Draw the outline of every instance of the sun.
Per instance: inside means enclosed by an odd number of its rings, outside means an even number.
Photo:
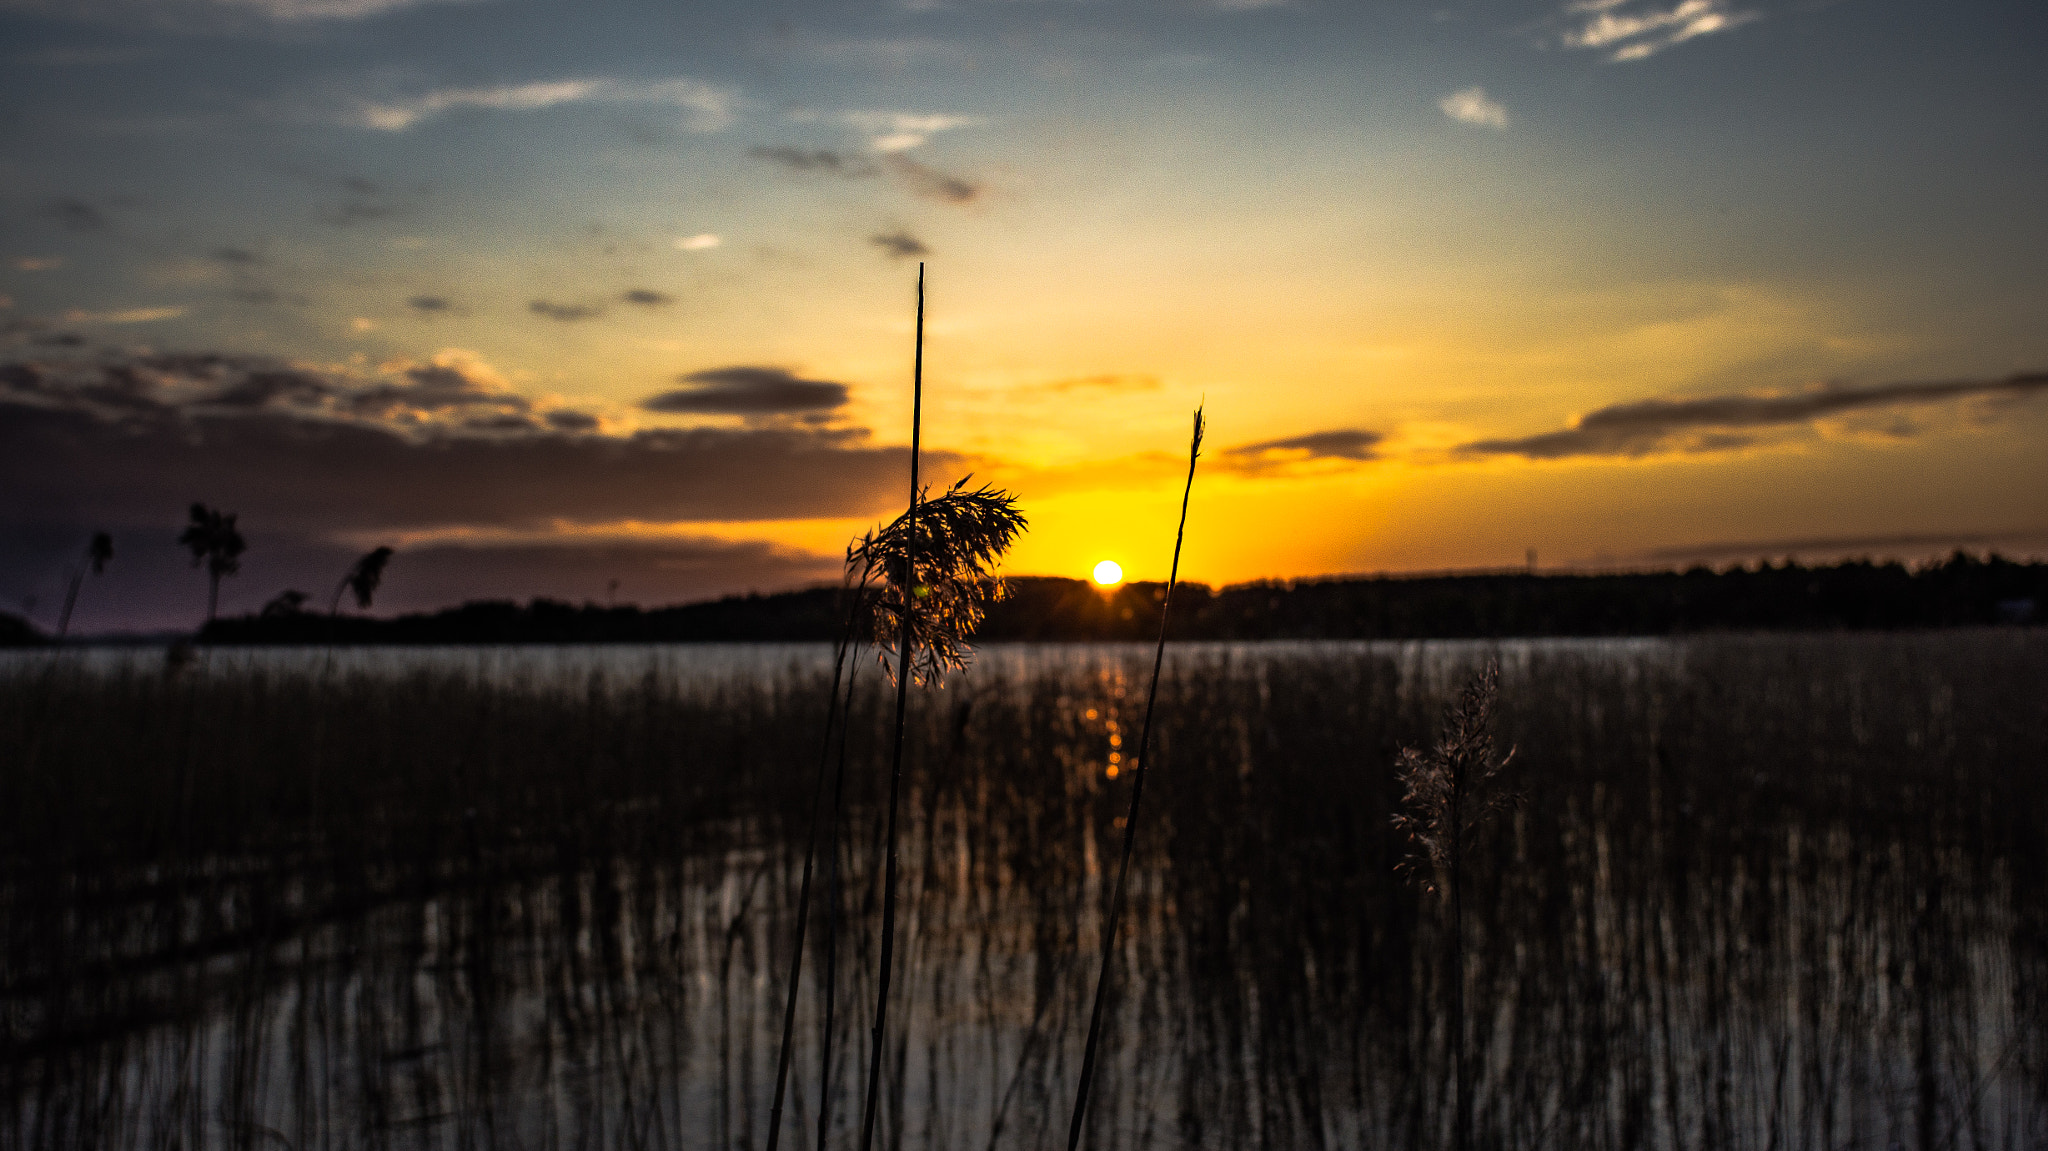
[[[1095,565],[1092,574],[1095,583],[1105,588],[1120,583],[1123,579],[1123,571],[1120,565],[1114,561],[1105,559]]]

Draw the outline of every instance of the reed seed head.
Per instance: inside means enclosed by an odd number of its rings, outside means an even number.
[[[914,683],[937,685],[947,671],[963,669],[971,655],[969,641],[985,615],[986,606],[1007,594],[995,567],[1027,525],[1014,496],[986,485],[967,491],[968,476],[936,499],[919,490],[915,508],[878,531],[869,532],[847,552],[849,580],[863,595],[855,614],[859,638],[876,646],[883,665],[888,668],[901,636],[905,584],[911,588],[913,657],[910,668]]]
[[[344,581],[346,587],[353,595],[359,609],[368,609],[371,605],[374,594],[381,581],[382,572],[394,553],[393,549],[387,546],[381,546],[360,557],[350,569]]]
[[[1392,817],[1395,828],[1409,837],[1411,850],[1399,867],[1427,893],[1436,893],[1438,878],[1459,866],[1469,837],[1495,812],[1519,805],[1521,797],[1500,787],[1500,776],[1514,757],[1514,749],[1498,754],[1494,731],[1499,692],[1498,661],[1490,661],[1467,684],[1447,708],[1436,743],[1428,749],[1402,748],[1395,771],[1405,791],[1400,810]]]

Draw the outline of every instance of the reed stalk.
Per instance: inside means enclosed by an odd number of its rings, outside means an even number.
[[[1426,751],[1403,747],[1397,765],[1397,777],[1404,787],[1403,808],[1392,817],[1395,828],[1409,837],[1412,849],[1401,865],[1426,894],[1441,895],[1450,910],[1451,1000],[1449,1027],[1455,1089],[1452,1147],[1465,1151],[1470,1143],[1472,1122],[1471,1071],[1466,1049],[1463,878],[1470,840],[1489,816],[1519,803],[1520,797],[1499,787],[1500,776],[1515,753],[1497,754],[1494,731],[1499,692],[1499,663],[1490,660],[1467,684],[1446,711],[1437,742]]]
[[[840,833],[842,828],[848,735],[858,669],[857,662],[847,682],[841,715],[848,717],[841,725],[826,850],[828,903],[824,946],[823,1007],[822,1013],[817,1151],[825,1151],[830,1131],[832,1108],[832,1060],[836,997],[836,977],[839,924],[843,901],[840,872]]]
[[[893,952],[898,861],[897,830],[908,690],[911,671],[913,623],[916,612],[915,550],[907,546],[902,557],[900,620],[890,786],[886,820],[886,854],[878,984],[869,1071],[859,1147],[863,1151],[871,1147],[879,1093]],[[924,310],[925,306],[924,264],[920,261],[917,288],[909,506],[904,517],[913,541],[921,492],[919,484]]]
[[[865,573],[858,584],[853,583],[854,566],[849,555],[841,630],[834,647],[833,675],[828,695],[828,710],[813,786],[811,818],[802,870],[775,1084],[767,1140],[767,1151],[777,1151],[787,1081],[792,1052],[795,1020],[818,837],[823,810],[826,777],[835,726],[841,727],[840,692],[861,600],[867,591]],[[840,794],[843,789],[844,750],[842,734],[839,785],[834,789],[833,840],[836,849]],[[825,1063],[821,1073],[821,1090],[829,1090],[829,1008]],[[821,1101],[820,1123],[822,1132],[829,1117]]]
[[[1162,605],[1160,628],[1139,741],[1129,769],[1133,776],[1130,804],[1125,820],[1121,855],[1108,918],[1103,931],[1102,956],[1075,1104],[1070,1125],[1068,1149],[1074,1151],[1079,1146],[1098,1048],[1105,1001],[1113,959],[1115,940],[1124,903],[1127,878],[1133,851],[1143,787],[1147,772],[1149,742],[1178,567],[1194,473],[1205,428],[1203,410],[1199,407],[1194,414],[1188,468],[1168,583]]]
[[[63,640],[68,634],[68,625],[87,573],[97,576],[103,573],[113,554],[111,536],[105,532],[95,532],[85,552],[85,563],[75,569],[68,587],[59,622],[58,639]]]

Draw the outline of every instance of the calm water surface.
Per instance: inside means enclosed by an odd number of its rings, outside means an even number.
[[[2048,858],[2041,841],[2048,637],[2017,631],[1908,636],[1185,645],[1171,655],[1089,1141],[1093,1147],[1434,1147],[1450,1137],[1450,991],[1463,982],[1477,1147],[2040,1147],[2048,1138]],[[158,650],[106,648],[7,656],[0,691],[36,804],[0,891],[10,956],[0,971],[0,1143],[10,1146],[763,1147],[830,667],[823,644],[507,648],[217,649],[171,677]],[[993,645],[942,692],[915,695],[901,845],[904,902],[883,1089],[883,1147],[1041,1147],[1065,1135],[1092,981],[1150,652],[1144,645]],[[854,685],[841,823],[823,826],[784,1145],[854,1145],[875,989],[887,692],[871,665]],[[1523,804],[1482,829],[1469,865],[1462,969],[1441,903],[1397,877],[1395,752],[1430,740],[1443,695],[1489,654],[1503,662],[1503,728]]]

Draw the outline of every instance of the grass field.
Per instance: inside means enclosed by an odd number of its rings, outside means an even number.
[[[758,1147],[763,1143],[793,908],[825,709],[825,681],[807,672],[709,683],[652,674],[533,679],[435,670],[84,669],[39,656],[0,674],[0,1138],[7,1147]],[[1525,803],[1476,845],[1466,880],[1467,1041],[1475,1062],[1475,1146],[1507,1148],[2027,1148],[2048,1143],[2048,633],[2010,630],[1704,639],[1616,648],[1544,643],[1504,652],[1501,729]],[[1090,1133],[1091,1147],[1439,1147],[1449,1138],[1448,945],[1439,906],[1396,877],[1396,753],[1429,738],[1444,700],[1484,650],[1241,645],[1170,663]],[[1065,1130],[1125,789],[1108,771],[1140,717],[1143,667],[1113,658],[1003,676],[988,667],[913,701],[901,942],[881,1130],[890,1147],[1040,1147]],[[877,801],[887,758],[888,692],[871,668],[856,687],[839,897],[815,902],[814,946],[838,923],[834,1033],[821,1034],[820,959],[805,964],[789,1145],[818,1144],[820,1045],[833,1045],[832,1146],[857,1126],[878,903]]]

